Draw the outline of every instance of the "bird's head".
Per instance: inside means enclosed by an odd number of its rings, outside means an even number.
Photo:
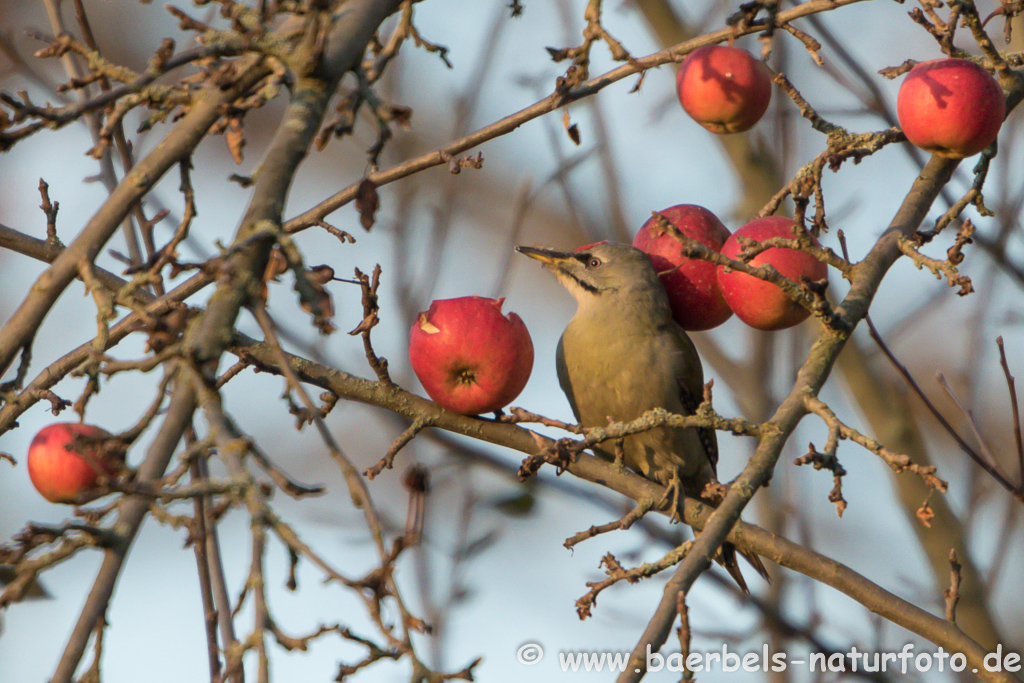
[[[667,305],[667,299],[663,288],[647,254],[632,246],[610,242],[601,242],[581,247],[569,253],[547,249],[523,246],[515,248],[518,252],[540,261],[576,299],[581,308],[591,306],[600,302],[613,302],[621,303],[628,298],[635,303],[654,303]]]

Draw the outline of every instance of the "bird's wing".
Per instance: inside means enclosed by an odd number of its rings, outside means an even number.
[[[556,350],[556,367],[557,375],[561,389],[566,396],[569,402],[574,416],[577,422],[581,421],[580,414],[575,396],[573,390],[565,360],[564,351],[564,335],[559,340]]]
[[[704,385],[702,364],[696,349],[686,333],[674,323],[672,329],[680,355],[680,361],[676,367],[676,377],[679,387],[680,401],[687,415],[695,414],[703,399]],[[710,463],[712,471],[717,476],[718,449],[715,429],[700,427],[697,431]]]

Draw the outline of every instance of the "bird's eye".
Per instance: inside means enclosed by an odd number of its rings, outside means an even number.
[[[591,257],[587,265],[592,268],[596,268],[602,265],[602,261],[596,257]]]

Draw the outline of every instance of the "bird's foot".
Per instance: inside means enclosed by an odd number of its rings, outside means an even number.
[[[667,486],[665,493],[659,502],[659,507],[668,507],[672,510],[670,519],[674,523],[679,523],[683,522],[682,509],[685,494],[682,481],[678,473],[673,473],[673,475]]]

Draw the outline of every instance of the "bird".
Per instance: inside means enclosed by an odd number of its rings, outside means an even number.
[[[661,408],[678,415],[694,415],[703,398],[704,382],[702,362],[688,334],[674,321],[666,292],[648,255],[636,247],[612,242],[599,242],[568,252],[528,246],[516,246],[517,252],[541,262],[576,299],[577,310],[561,336],[556,349],[556,374],[578,423],[585,427],[606,427],[609,421],[626,422],[639,418],[648,410]],[[715,431],[709,428],[661,426],[623,438],[615,450],[624,466],[668,488],[676,501],[681,500],[680,487],[686,495],[707,500],[704,488],[717,481],[718,446]],[[716,558],[745,592],[750,592],[736,561],[736,547],[725,542]],[[768,580],[768,574],[758,556],[740,551],[758,572]],[[616,454],[595,446],[595,455],[615,461]],[[681,518],[677,502],[673,517],[677,521]]]

